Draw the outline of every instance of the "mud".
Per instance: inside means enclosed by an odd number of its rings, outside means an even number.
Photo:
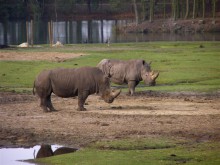
[[[44,143],[49,144],[57,144],[75,147],[83,147],[93,142],[100,140],[108,140],[124,138],[163,137],[167,138],[192,140],[197,142],[204,141],[220,141],[220,93],[210,94],[182,93],[164,93],[148,91],[149,92],[140,92],[131,97],[123,93],[111,104],[107,104],[96,95],[92,95],[88,98],[85,106],[88,110],[84,112],[77,111],[77,97],[66,99],[60,98],[53,95],[51,100],[58,112],[46,113],[39,107],[39,99],[35,96],[28,94],[24,94],[8,93],[4,92],[0,93],[0,147],[31,146]]]

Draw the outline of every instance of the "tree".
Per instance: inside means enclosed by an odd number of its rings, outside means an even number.
[[[172,0],[172,15],[174,20],[176,20],[176,5],[177,7],[176,3],[177,4],[176,0]]]
[[[216,5],[216,0],[212,0],[212,13],[213,19],[215,19]]]
[[[205,18],[205,0],[202,0],[202,17]]]
[[[137,7],[136,0],[133,0],[133,3],[135,15],[135,21],[136,27],[138,25],[139,21],[138,12]]]
[[[165,20],[166,17],[166,0],[164,0],[163,3],[163,16]]]
[[[186,8],[185,19],[187,19],[189,14],[189,0],[186,0]]]
[[[154,5],[155,1],[154,3],[155,0],[150,0],[150,8],[149,21],[152,22],[153,21],[154,13]]]
[[[91,0],[87,0],[88,12],[91,13]]]
[[[193,20],[195,18],[196,6],[196,0],[193,0],[193,18],[192,16]]]
[[[141,0],[142,10],[142,20],[145,21],[146,20],[147,14],[146,9],[147,11],[146,5],[147,7],[147,2],[146,1],[148,0]]]

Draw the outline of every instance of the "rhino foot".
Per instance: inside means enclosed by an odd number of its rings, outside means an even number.
[[[87,109],[83,107],[79,107],[78,106],[77,111],[86,111]]]
[[[58,112],[58,111],[54,109],[55,110],[51,110],[47,112]]]
[[[41,106],[41,108],[42,108],[44,112],[49,112],[46,106]]]

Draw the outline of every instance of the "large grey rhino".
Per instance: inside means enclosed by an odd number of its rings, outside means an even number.
[[[135,91],[135,87],[139,84],[140,81],[144,80],[145,84],[149,84],[150,86],[154,86],[156,83],[155,79],[156,80],[159,75],[159,72],[155,73],[151,70],[150,63],[148,63],[143,60],[137,59],[139,60],[130,60],[126,61],[111,59],[102,59],[97,66],[99,68],[103,71],[103,73],[110,77],[110,80],[115,83],[120,85],[124,84],[128,84],[129,92],[130,95],[133,95]]]
[[[55,95],[65,98],[71,97],[78,96],[78,110],[82,111],[87,109],[84,108],[84,104],[88,96],[95,93],[99,93],[104,101],[108,103],[112,103],[116,97],[120,94],[120,90],[113,91],[110,87],[110,81],[108,77],[104,75],[102,71],[96,67],[83,67],[79,68],[66,69],[61,68],[50,70],[45,70],[40,73],[36,78],[34,82],[33,90],[33,94],[35,94],[35,89],[37,94],[40,98],[40,104],[43,110],[46,112],[49,110],[54,112],[55,110],[51,102],[51,95],[52,91]]]

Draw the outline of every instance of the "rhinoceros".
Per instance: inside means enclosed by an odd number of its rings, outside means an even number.
[[[133,95],[135,91],[135,87],[139,84],[140,81],[144,80],[145,84],[149,84],[150,86],[154,86],[156,83],[155,79],[156,80],[159,75],[159,72],[155,73],[151,70],[150,63],[145,62],[145,60],[140,60],[142,59],[123,61],[124,60],[107,59],[103,59],[98,63],[97,67],[101,69],[105,75],[106,75],[111,78],[109,79],[116,84],[122,85],[123,84],[128,84],[129,91],[127,92],[131,95]]]
[[[108,103],[112,103],[116,97],[120,94],[120,89],[116,90],[112,90],[110,86],[110,81],[108,77],[104,75],[102,71],[96,67],[83,67],[79,68],[60,68],[49,70],[45,70],[40,73],[36,78],[34,82],[33,90],[33,94],[37,93],[40,98],[40,105],[45,112],[52,111],[56,111],[53,106],[51,102],[51,94],[52,92],[56,95],[63,98],[78,96],[78,110],[82,111],[87,110],[84,108],[84,104],[88,96],[95,93],[98,93],[104,101]]]

